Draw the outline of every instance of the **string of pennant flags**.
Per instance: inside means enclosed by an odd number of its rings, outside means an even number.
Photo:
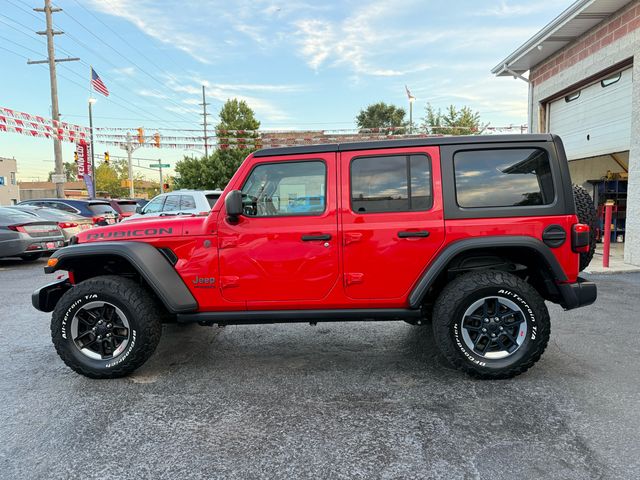
[[[93,136],[94,141],[110,146],[125,147],[129,141],[136,143],[138,147],[195,150],[204,149],[205,143],[211,147],[223,149],[237,148],[246,149],[345,142],[383,140],[405,138],[423,138],[446,135],[439,132],[469,127],[446,126],[433,128],[425,132],[408,134],[405,127],[370,128],[364,129],[340,129],[297,131],[285,130],[235,130],[215,129],[215,135],[205,137],[196,135],[160,135],[161,127],[152,135],[141,135],[142,128],[104,127],[97,127]],[[87,142],[91,140],[90,128],[65,122],[60,122],[47,118],[3,107],[0,107],[0,132],[21,134],[33,137],[52,138],[71,143]],[[506,133],[515,131],[519,133],[526,131],[526,125],[512,125],[503,127],[485,126],[482,133]],[[198,130],[188,129],[169,129],[173,131],[193,132]]]
[[[81,139],[84,140],[90,138],[90,130],[86,127],[81,126],[64,122],[60,122],[47,118],[3,107],[0,107],[0,132],[17,133],[33,137],[54,138],[64,141],[74,143]]]

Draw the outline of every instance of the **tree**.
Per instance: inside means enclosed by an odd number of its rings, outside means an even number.
[[[176,164],[176,171],[175,188],[210,189],[223,189],[247,155],[256,150],[256,142],[259,135],[255,131],[259,129],[261,123],[256,119],[253,111],[244,100],[230,99],[223,106],[219,114],[220,121],[216,126],[216,136],[221,147],[207,157],[197,158],[190,156],[186,156]],[[246,148],[238,148],[237,145],[246,145]]]
[[[360,111],[356,118],[357,126],[362,129],[385,129],[385,132],[391,132],[391,127],[406,127],[407,123],[405,120],[406,111],[402,108],[382,102],[369,105],[367,108]],[[404,133],[404,128],[397,130],[393,130],[394,133]]]
[[[474,111],[468,106],[464,106],[459,109],[454,105],[450,105],[443,114],[440,109],[435,111],[431,104],[427,104],[425,111],[425,117],[423,117],[422,130],[427,133],[436,134],[463,135],[474,134],[478,132],[480,125],[480,112]]]
[[[69,182],[77,180],[77,164],[74,162],[63,162],[63,171],[67,182]],[[48,174],[48,181],[51,182],[52,180],[52,175],[56,173],[53,171]]]

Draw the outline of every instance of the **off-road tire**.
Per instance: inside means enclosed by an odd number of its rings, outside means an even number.
[[[30,262],[33,261],[37,260],[41,258],[43,254],[41,253],[26,253],[28,254],[24,254],[20,255],[20,258],[24,261]]]
[[[91,378],[102,379],[122,377],[132,372],[143,364],[154,352],[159,342],[162,329],[162,318],[167,315],[157,300],[141,285],[130,279],[114,275],[96,277],[83,281],[66,292],[61,298],[53,312],[51,324],[52,339],[57,352],[66,365],[78,373]],[[95,301],[105,301],[115,306],[123,312],[130,326],[130,339],[126,349],[117,356],[106,360],[90,358],[83,354],[71,338],[70,325],[74,316],[82,306]]]
[[[464,274],[454,280],[443,289],[435,304],[433,318],[433,329],[435,341],[442,353],[451,364],[473,376],[484,379],[500,379],[511,378],[524,372],[539,360],[547,345],[550,333],[550,317],[542,297],[533,287],[515,275],[498,271],[485,271]],[[468,308],[478,300],[487,297],[499,297],[511,301],[521,309],[528,327],[522,345],[510,355],[501,359],[487,359],[466,347],[461,333],[463,317]]]
[[[597,214],[593,200],[585,188],[579,185],[573,184],[573,192],[577,215],[580,223],[588,225],[590,228],[589,251],[580,253],[579,271],[583,271],[589,265],[594,255],[596,246]]]

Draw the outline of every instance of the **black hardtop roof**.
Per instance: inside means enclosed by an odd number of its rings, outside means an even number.
[[[339,143],[283,147],[267,148],[254,152],[254,157],[316,153],[393,148],[450,145],[469,145],[491,143],[547,142],[552,141],[554,137],[550,134],[512,134],[508,135],[485,135],[451,136],[417,138]]]

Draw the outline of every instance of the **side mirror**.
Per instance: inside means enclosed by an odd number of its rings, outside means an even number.
[[[225,206],[227,215],[229,220],[233,221],[237,221],[238,217],[243,213],[242,194],[240,190],[233,190],[226,196],[225,201]]]
[[[135,213],[140,214],[142,214],[143,213],[142,208],[142,206],[138,205],[137,204],[135,211]]]

